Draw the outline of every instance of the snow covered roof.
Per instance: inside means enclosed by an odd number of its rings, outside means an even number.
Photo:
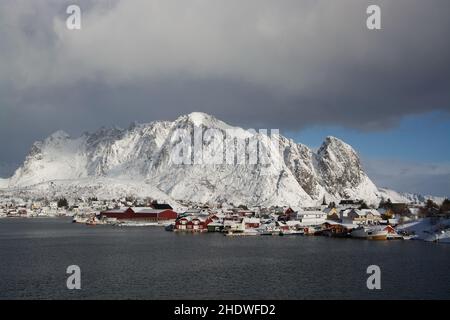
[[[197,220],[198,220],[202,222],[206,221],[206,218],[202,216],[195,216],[189,215],[191,216],[185,216],[180,219],[183,219],[188,221]]]
[[[371,214],[376,216],[380,216],[380,213],[375,209],[361,209],[358,211],[360,211],[362,215],[366,215]]]
[[[313,211],[300,211],[299,210],[298,215],[302,216],[307,215],[323,215],[321,216],[328,215],[325,212],[317,210]]]
[[[259,223],[261,222],[260,218],[244,218],[244,223]]]
[[[214,221],[216,222],[212,222],[207,225],[209,226],[224,226],[224,224],[220,222]]]
[[[345,223],[342,223],[330,220],[327,220],[324,222],[330,225],[339,225],[344,227],[348,229],[353,229],[357,227],[357,225]]]
[[[116,209],[106,210],[106,212],[111,213],[124,213],[129,209],[133,210],[136,214],[143,213],[160,213],[168,210],[166,209],[159,209],[161,210],[154,209],[150,207],[123,207]]]
[[[242,224],[241,223],[236,221],[230,220],[225,220],[223,223],[224,226],[233,226],[238,224]]]
[[[146,210],[153,210],[153,208],[149,207],[131,207],[131,209],[135,212]]]
[[[123,213],[130,208],[126,207],[122,207],[120,208],[113,209],[109,210],[106,210],[106,212],[111,213]]]
[[[148,208],[150,209],[134,210],[136,214],[147,213],[159,213],[170,210],[168,209],[156,209]]]

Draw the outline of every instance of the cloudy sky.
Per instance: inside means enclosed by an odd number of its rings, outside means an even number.
[[[210,113],[232,124],[255,128],[279,128],[288,136],[313,147],[319,146],[327,134],[343,138],[359,151],[369,173],[377,184],[405,191],[448,196],[450,192],[450,36],[450,2],[446,0],[341,0],[163,0],[105,1],[17,0],[0,2],[0,174],[7,175],[22,161],[32,143],[58,129],[77,135],[104,126],[128,126],[131,121],[146,122],[158,119],[173,120],[181,114],[197,111]],[[82,29],[74,31],[66,29],[66,7],[75,3],[82,8]],[[366,8],[370,3],[381,6],[382,30],[373,31],[366,28]]]

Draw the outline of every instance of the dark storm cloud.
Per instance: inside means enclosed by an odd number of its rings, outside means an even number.
[[[182,114],[194,111],[205,111],[235,125],[298,130],[310,125],[325,124],[339,125],[364,130],[380,130],[394,125],[405,115],[436,110],[450,111],[450,18],[450,4],[449,0],[345,1],[322,0],[292,1],[231,0],[177,1],[78,1],[83,10],[82,31],[68,31],[65,27],[65,7],[75,1],[17,1],[0,4],[0,140],[3,162],[19,161],[33,141],[61,128],[75,135],[105,125],[127,126],[132,121],[146,122],[157,119],[173,119]],[[368,31],[365,26],[367,4],[379,4],[382,9],[382,31]]]
[[[449,197],[450,193],[450,163],[446,162],[434,164],[432,163],[420,163],[408,161],[399,161],[395,159],[365,159],[365,169],[377,186],[382,187],[386,187],[404,192],[438,196],[441,197]]]

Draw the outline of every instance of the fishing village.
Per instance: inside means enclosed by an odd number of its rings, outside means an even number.
[[[125,198],[120,200],[101,201],[94,198],[70,203],[65,198],[54,201],[16,202],[0,201],[0,218],[72,217],[72,222],[95,226],[107,225],[117,227],[163,227],[168,231],[179,233],[205,233],[218,232],[230,237],[261,236],[324,236],[334,238],[349,238],[373,240],[420,240],[445,243],[450,241],[450,208],[448,198],[439,206],[430,200],[423,204],[415,204],[393,203],[389,201],[381,202],[379,208],[370,208],[363,201],[353,200],[343,200],[336,204],[332,202],[327,205],[325,198],[320,206],[300,208],[282,207],[248,207],[244,205],[235,206],[223,204],[217,205],[204,204],[200,205],[187,202],[183,203],[183,208],[174,209],[171,205],[148,199],[133,199]]]

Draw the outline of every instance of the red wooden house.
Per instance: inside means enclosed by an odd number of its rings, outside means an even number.
[[[133,208],[129,207],[127,208],[123,208],[111,210],[104,211],[100,212],[100,219],[107,218],[115,218],[118,220],[139,220],[155,222],[175,220],[178,216],[176,212],[172,210],[168,209],[164,210],[159,210],[151,208]]]
[[[261,222],[259,218],[244,218],[243,221],[244,219],[245,228],[248,229],[259,228],[261,223]]]
[[[192,216],[188,216],[179,219],[175,222],[175,226],[174,231],[183,232],[206,232],[208,231],[207,226],[207,220],[198,217]],[[211,220],[208,221],[211,222]]]

